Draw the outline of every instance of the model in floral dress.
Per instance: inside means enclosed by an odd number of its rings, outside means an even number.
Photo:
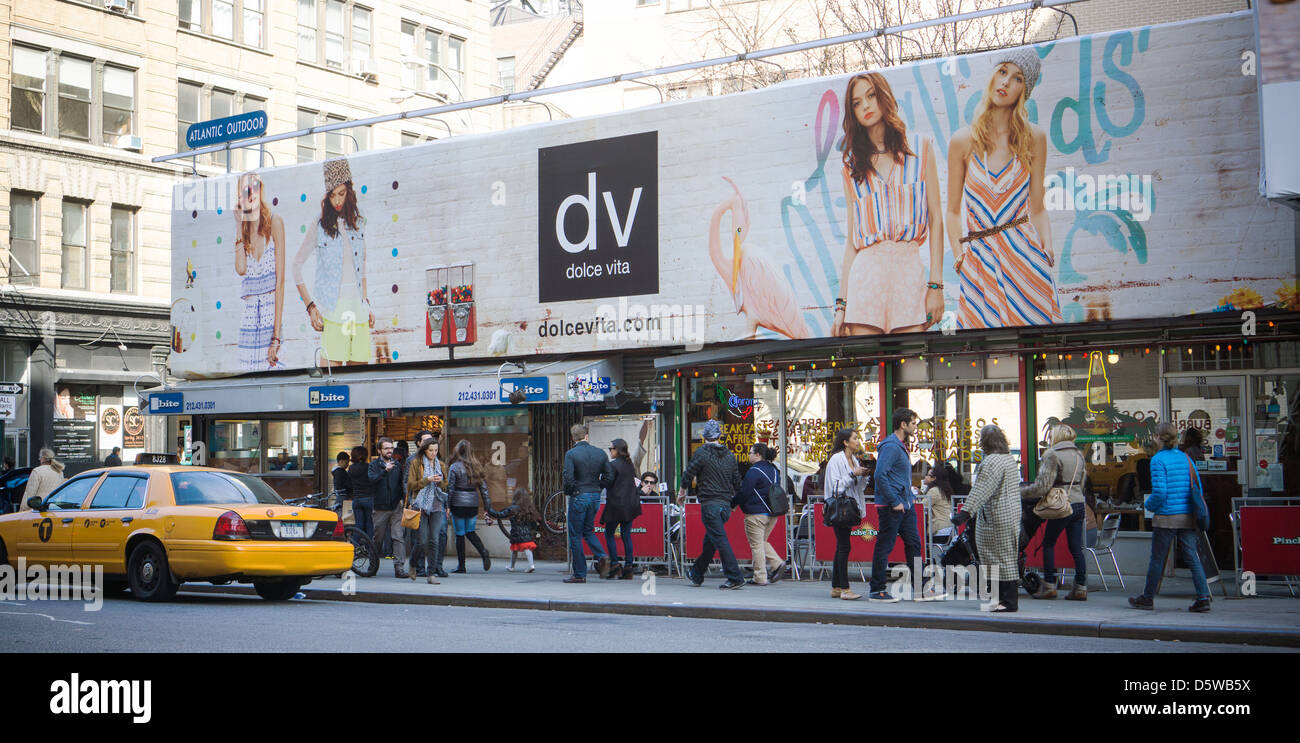
[[[235,271],[242,277],[240,293],[244,303],[238,339],[240,369],[247,371],[265,371],[277,365],[282,343],[280,330],[283,304],[284,250],[284,226],[281,217],[272,214],[266,201],[262,199],[262,181],[256,174],[248,173],[239,178],[238,208],[234,211],[237,227],[235,253]]]

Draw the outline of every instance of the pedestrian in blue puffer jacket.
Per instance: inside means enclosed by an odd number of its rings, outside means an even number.
[[[1171,544],[1176,539],[1184,562],[1191,570],[1197,598],[1188,611],[1207,613],[1210,609],[1210,593],[1198,552],[1199,529],[1197,525],[1197,515],[1205,516],[1203,494],[1199,477],[1190,458],[1176,448],[1177,430],[1173,424],[1166,422],[1158,425],[1154,436],[1161,449],[1151,460],[1152,493],[1145,502],[1146,509],[1154,513],[1151,556],[1144,593],[1129,599],[1130,606],[1140,609],[1154,609],[1153,598]]]

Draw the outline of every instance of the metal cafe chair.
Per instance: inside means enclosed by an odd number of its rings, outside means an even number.
[[[1100,554],[1110,555],[1122,588],[1126,588],[1113,548],[1114,543],[1120,528],[1120,513],[1110,513],[1105,516],[1100,528],[1095,546],[1084,548],[1087,552],[1091,553],[1102,581],[1104,590],[1109,590],[1099,558]]]

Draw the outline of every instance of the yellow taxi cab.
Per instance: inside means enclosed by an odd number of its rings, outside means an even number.
[[[344,526],[333,511],[290,506],[259,478],[216,468],[178,465],[174,454],[140,454],[133,465],[95,469],[74,476],[42,500],[34,497],[27,502],[31,510],[0,516],[0,563],[16,564],[19,557],[34,565],[102,565],[108,590],[129,588],[135,599],[164,602],[174,596],[182,582],[251,582],[259,595],[268,600],[287,600],[312,579],[344,573],[352,567],[354,548],[344,537]]]

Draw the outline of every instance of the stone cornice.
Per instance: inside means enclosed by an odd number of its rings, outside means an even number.
[[[137,298],[124,298],[120,300],[40,293],[24,290],[21,297],[14,296],[13,290],[0,293],[0,328],[5,336],[34,340],[52,335],[56,341],[71,340],[82,342],[105,336],[107,343],[119,339],[124,343],[141,345],[168,344],[170,334],[170,307],[144,302]]]

